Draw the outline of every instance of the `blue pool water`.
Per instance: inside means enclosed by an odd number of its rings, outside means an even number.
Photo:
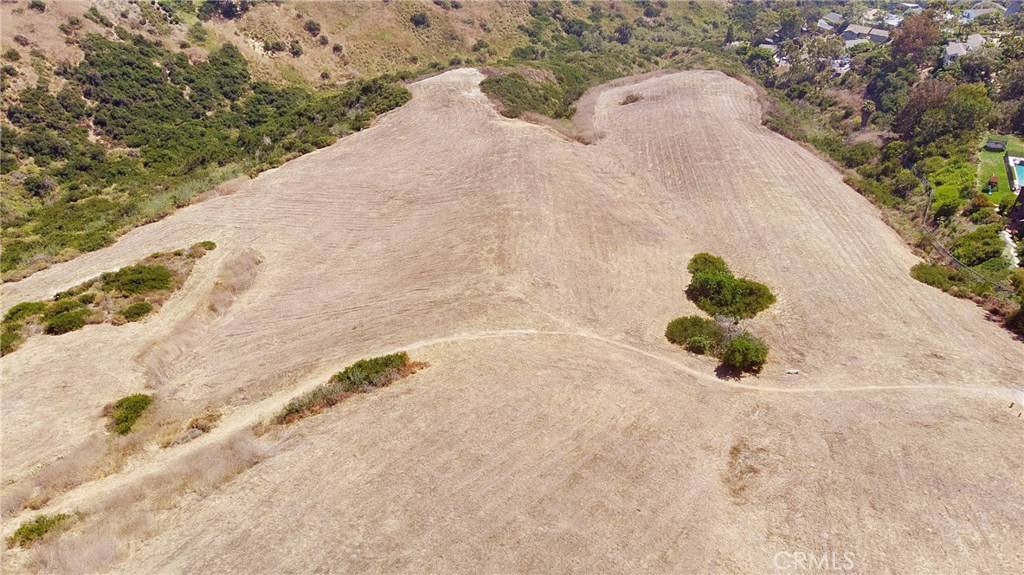
[[[1024,186],[1024,164],[1016,164],[1014,168],[1015,168],[1016,178],[1016,182],[1018,186]]]

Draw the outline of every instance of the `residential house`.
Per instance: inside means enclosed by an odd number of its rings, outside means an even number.
[[[967,54],[966,44],[959,42],[951,42],[946,45],[943,58],[943,65],[947,66],[951,64],[961,57]]]
[[[819,19],[816,26],[818,31],[827,32],[834,32],[834,27],[827,22],[823,19]]]
[[[835,12],[831,12],[827,14],[821,18],[834,27],[840,26],[845,22],[845,18],[841,15]]]
[[[947,66],[951,64],[961,57],[972,51],[983,47],[986,41],[985,37],[980,34],[975,33],[968,36],[965,42],[956,41],[950,42],[946,45],[943,60],[943,65]]]
[[[871,32],[871,28],[856,24],[850,24],[840,35],[844,41],[857,39],[860,38],[867,38]]]
[[[866,24],[875,23],[879,22],[881,20],[882,12],[880,9],[874,8],[876,9],[871,9],[863,13],[861,17],[861,22]]]
[[[978,18],[987,14],[1001,13],[1001,10],[994,8],[980,8],[974,9],[965,10],[962,14],[962,20],[965,22],[972,22]]]
[[[876,28],[872,28],[869,32],[868,37],[869,40],[875,43],[881,44],[885,43],[889,41],[889,32],[885,30]]]
[[[886,15],[883,21],[884,25],[890,28],[895,28],[899,26],[902,22],[904,18],[902,16],[890,13]]]

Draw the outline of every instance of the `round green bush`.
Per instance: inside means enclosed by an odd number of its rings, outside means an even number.
[[[727,272],[714,271],[695,273],[686,291],[686,296],[702,310],[711,315],[721,315],[737,318],[752,318],[775,302],[775,297],[766,285],[743,278],[737,278]]]
[[[687,345],[692,338],[700,336],[707,338],[710,342],[709,349],[719,343],[723,337],[722,329],[713,320],[697,316],[684,316],[673,320],[667,325],[665,335],[668,341],[677,345]]]
[[[721,359],[725,366],[736,370],[755,373],[760,371],[767,358],[768,352],[768,346],[760,339],[746,332],[745,332],[726,343]]]
[[[120,314],[129,322],[134,322],[144,317],[153,310],[153,305],[146,301],[142,301],[130,305],[121,310]]]
[[[107,413],[111,419],[110,423],[112,430],[119,434],[124,435],[128,434],[137,420],[153,401],[152,396],[144,394],[134,394],[121,399],[108,408]]]
[[[692,257],[687,267],[688,271],[692,274],[711,272],[719,272],[732,275],[729,269],[723,258],[705,252],[701,252]]]
[[[46,302],[35,301],[30,302],[24,302],[17,304],[9,309],[5,315],[3,321],[6,322],[16,322],[31,316],[42,314],[46,310],[47,306]]]
[[[89,314],[89,310],[85,309],[76,309],[60,313],[50,318],[46,323],[45,332],[51,335],[58,335],[74,331],[83,327]]]
[[[713,349],[716,344],[709,335],[701,334],[690,337],[685,344],[686,349],[691,352],[702,355],[707,354]]]

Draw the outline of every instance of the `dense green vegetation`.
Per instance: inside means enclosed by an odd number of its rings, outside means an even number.
[[[564,3],[556,1],[537,1],[530,5],[531,20],[519,28],[526,42],[513,50],[508,58],[498,63],[504,71],[483,81],[481,89],[502,103],[502,113],[513,118],[529,111],[555,118],[570,118],[575,112],[574,104],[588,88],[616,78],[669,65],[680,58],[680,46],[714,45],[718,27],[725,19],[720,7],[711,3],[655,1],[634,1],[627,7],[603,3]],[[639,12],[635,19],[626,15],[634,11]]]
[[[34,519],[23,523],[7,540],[9,546],[16,546],[27,547],[43,537],[48,533],[65,525],[72,519],[72,515],[61,513],[51,515],[43,514],[38,516]]]
[[[753,317],[774,303],[775,297],[767,286],[742,278],[735,278],[723,258],[707,253],[698,253],[692,257],[687,267],[692,279],[686,290],[687,297],[701,309],[716,317],[712,319],[695,316],[686,316],[673,319],[666,328],[665,337],[672,343],[683,346],[690,352],[702,355],[710,355],[720,358],[725,372],[759,372],[767,359],[768,347],[762,340],[739,328],[739,320]]]
[[[721,355],[723,365],[734,370],[744,372],[759,372],[767,359],[768,347],[763,341],[747,332],[744,332],[732,338],[725,345]]]
[[[132,428],[143,413],[151,404],[153,400],[152,396],[144,394],[135,394],[124,397],[107,408],[106,414],[110,419],[110,429],[116,433],[121,435],[125,435],[131,432]]]
[[[825,12],[836,11],[856,23],[867,8],[857,4],[769,2],[732,4],[728,12],[734,39],[749,42],[723,48],[741,58],[749,73],[760,79],[773,103],[766,124],[787,136],[810,143],[847,169],[847,183],[884,208],[888,221],[932,262],[913,269],[913,277],[962,297],[972,297],[997,314],[1024,304],[1008,287],[1009,261],[1003,256],[1004,246],[995,233],[1007,223],[1015,201],[1007,186],[1003,153],[981,152],[982,144],[989,135],[1014,145],[1024,130],[1024,16],[1000,17],[965,24],[958,19],[963,6],[946,3],[925,3],[935,9],[906,14],[887,44],[869,43],[847,50],[834,32],[815,32],[815,23]],[[951,62],[942,61],[943,46],[950,41],[961,41],[974,32],[995,40]],[[849,69],[837,73],[833,63],[845,58]],[[769,40],[775,44],[777,53],[755,47]],[[945,254],[952,253],[966,269],[957,269]]]
[[[168,289],[171,285],[172,275],[169,269],[160,265],[150,265],[138,264],[122,268],[116,272],[105,273],[100,276],[101,288],[105,291],[115,291],[125,294],[139,294],[162,289]]]
[[[410,96],[406,89],[385,79],[352,81],[340,88],[312,93],[300,87],[281,87],[251,80],[246,61],[231,44],[214,50],[206,61],[193,63],[183,54],[173,52],[118,27],[115,40],[92,34],[79,40],[85,58],[75,66],[63,64],[56,71],[66,82],[55,91],[46,80],[17,94],[17,102],[7,108],[0,158],[5,176],[0,212],[4,220],[0,270],[7,278],[38,268],[47,262],[108,245],[116,235],[129,227],[153,220],[188,202],[191,196],[237,174],[262,170],[335,141],[338,136],[366,127],[375,115],[403,104]]]
[[[408,355],[404,352],[392,354],[357,361],[331,377],[328,382],[301,396],[292,399],[274,419],[277,424],[289,423],[306,416],[314,414],[339,402],[350,394],[368,392],[376,388],[383,387],[410,373],[413,366]]]
[[[684,316],[672,320],[667,326],[665,336],[672,343],[683,346],[689,351],[699,354],[712,354],[721,346],[724,336],[724,331],[714,320],[697,316]]]
[[[775,297],[769,288],[763,284],[748,279],[735,277],[722,259],[702,252],[693,258],[688,267],[691,272],[691,281],[686,291],[687,298],[694,302],[701,310],[713,316],[725,316],[735,318],[751,318],[775,302]]]

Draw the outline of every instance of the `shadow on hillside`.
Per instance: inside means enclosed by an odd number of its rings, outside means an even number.
[[[720,379],[738,381],[741,379],[743,372],[735,368],[722,364],[715,368],[715,375]]]

